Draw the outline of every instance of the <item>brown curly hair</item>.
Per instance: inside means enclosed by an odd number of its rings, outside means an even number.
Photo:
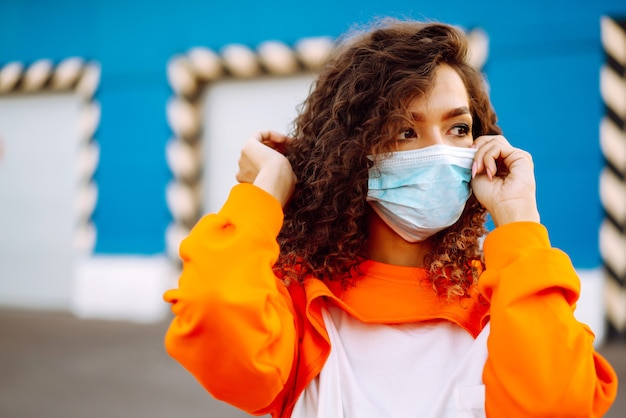
[[[467,62],[468,45],[464,33],[447,24],[391,20],[387,19],[376,24],[372,29],[351,34],[340,41],[328,63],[321,71],[295,122],[294,140],[286,154],[298,180],[293,196],[285,208],[285,221],[278,238],[281,252],[275,268],[287,280],[301,281],[308,274],[326,280],[341,280],[344,286],[350,285],[351,272],[363,261],[366,242],[368,238],[367,220],[370,209],[366,201],[368,190],[368,171],[373,162],[366,156],[389,151],[409,118],[407,107],[411,100],[429,92],[437,66],[446,64],[455,69],[467,87],[473,121],[473,137],[500,133],[482,75]],[[482,269],[480,239],[484,235],[485,211],[472,194],[460,219],[452,226],[429,238],[432,250],[425,258],[431,284],[436,291],[449,297],[466,295]]]

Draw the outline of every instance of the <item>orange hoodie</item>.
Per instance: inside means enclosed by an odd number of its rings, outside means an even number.
[[[478,287],[484,298],[480,298],[477,291],[472,298],[459,302],[450,302],[435,295],[419,278],[393,283],[384,279],[384,273],[406,275],[408,268],[365,262],[356,286],[344,291],[334,282],[326,283],[313,278],[286,287],[271,271],[280,251],[275,239],[283,223],[280,204],[268,194],[252,185],[242,184],[234,187],[228,200],[218,214],[205,216],[182,243],[180,252],[184,264],[178,287],[164,294],[175,315],[166,336],[166,348],[213,396],[252,414],[288,417],[300,393],[321,370],[331,349],[321,312],[323,306],[333,302],[361,321],[376,323],[395,323],[443,320],[454,322],[475,337],[487,321],[491,322],[487,359],[483,374],[486,391],[485,405],[488,417],[600,417],[608,410],[617,393],[617,379],[612,367],[592,349],[594,337],[589,328],[574,319],[573,310],[579,291],[579,281],[567,255],[551,247],[544,227],[534,223],[514,223],[497,228],[485,240],[486,269],[481,276]],[[424,270],[410,269],[426,278]],[[486,298],[490,306],[480,302]]]

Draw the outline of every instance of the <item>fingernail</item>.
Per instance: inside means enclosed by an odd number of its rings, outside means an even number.
[[[486,173],[489,180],[492,180],[492,174],[490,170],[488,169],[490,168],[485,168]]]
[[[472,179],[475,178],[477,171],[477,163],[474,161],[471,168],[471,175]]]

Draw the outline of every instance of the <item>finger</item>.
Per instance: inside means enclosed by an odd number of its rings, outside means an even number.
[[[253,136],[243,145],[238,162],[239,170],[236,177],[239,182],[247,182],[252,183],[265,157],[266,152],[274,153],[274,150],[261,143],[257,137]]]
[[[491,179],[492,175],[496,173],[496,165],[493,158],[490,160],[485,158],[486,154],[490,153],[492,156],[495,152],[493,147],[511,147],[506,138],[500,135],[486,135],[476,138],[472,146],[472,147],[477,149],[472,170],[472,175],[474,178],[477,174],[484,173]]]
[[[502,136],[496,135],[483,135],[475,139],[472,148],[477,148],[476,154],[474,157],[474,162],[472,165],[472,178],[476,177],[476,175],[485,172],[490,179],[492,175],[488,172],[486,172],[486,167],[484,161],[486,151],[489,149],[489,145],[497,141]]]
[[[471,147],[474,148],[479,149],[488,144],[492,142],[498,142],[504,144],[509,144],[508,140],[504,136],[500,135],[483,135],[475,138]]]
[[[239,183],[249,183],[248,177],[244,171],[244,170],[239,169],[241,170],[238,170],[235,176],[236,181]]]
[[[262,131],[257,134],[262,142],[268,141],[275,143],[290,143],[293,139],[293,138],[278,132],[270,130],[266,131]]]
[[[514,148],[512,153],[505,158],[504,163],[507,169],[511,172],[516,171],[522,176],[534,179],[534,165],[531,154],[525,151],[520,149]]]
[[[494,141],[488,144],[487,144],[481,149],[482,153],[482,163],[485,172],[490,179],[499,174],[502,175],[508,171],[505,159],[513,152],[514,148],[509,145],[508,143],[504,144],[499,141]]]
[[[255,175],[253,174],[254,170],[250,161],[242,151],[242,153],[238,161],[238,170],[235,177],[239,183],[251,183],[254,181]]]
[[[263,168],[277,164],[282,164],[282,160],[286,157],[281,154],[280,150],[275,148],[278,145],[271,141],[267,144],[263,143],[261,133],[254,135],[248,139],[242,148],[239,160],[239,169],[240,173],[238,178],[239,180],[253,183],[257,175]]]
[[[483,162],[484,147],[497,137],[494,135],[484,135],[474,139],[474,141],[471,147],[477,149],[477,151],[474,157],[474,161],[472,167],[472,179],[478,174],[483,173],[485,168]]]
[[[255,138],[261,143],[270,147],[284,154],[288,146],[293,142],[293,138],[290,137],[275,131],[262,131],[255,134]]]

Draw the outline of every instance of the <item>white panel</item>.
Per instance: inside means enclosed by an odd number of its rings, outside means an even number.
[[[606,331],[605,326],[605,306],[604,299],[606,282],[603,270],[599,268],[584,270],[582,269],[576,270],[581,282],[581,293],[576,307],[575,316],[577,320],[589,326],[595,335],[594,345],[598,347],[604,344]]]
[[[163,294],[166,290],[176,286],[177,274],[168,258],[163,256],[145,256],[127,255],[117,256],[98,255],[79,260],[77,267],[76,279],[74,283],[71,311],[79,317],[84,318],[93,318],[113,320],[126,320],[147,323],[160,321],[166,318],[169,310],[169,305],[163,302]]]
[[[205,162],[202,183],[203,201],[202,205],[204,213],[217,211],[225,201],[232,186],[236,184],[235,178],[241,147],[255,132],[265,130],[274,130],[284,133],[289,133],[297,113],[297,108],[306,98],[314,78],[309,74],[287,77],[262,77],[251,80],[236,79],[213,82],[205,93],[202,109],[202,115],[204,130],[202,139],[203,147],[202,154]]]
[[[80,141],[77,128],[81,99],[77,94],[70,93],[6,95],[0,97],[0,144],[2,151],[0,158],[0,305],[51,308],[68,308],[75,264],[73,244],[76,227],[74,205],[78,180],[77,158]]]

